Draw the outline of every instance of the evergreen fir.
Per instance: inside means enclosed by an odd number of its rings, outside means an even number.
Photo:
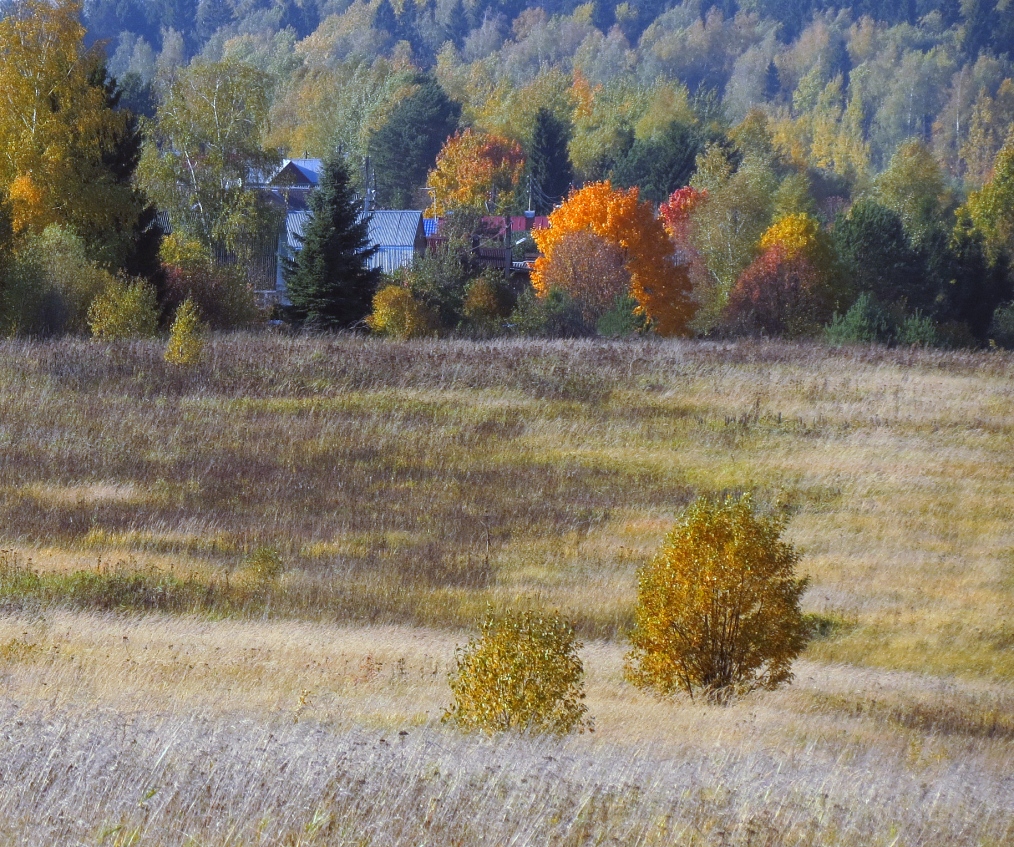
[[[574,178],[572,165],[569,159],[568,146],[570,134],[566,125],[547,109],[540,108],[536,116],[529,162],[530,175],[533,183],[533,201],[535,210],[540,214],[548,214],[556,203],[566,198]]]
[[[447,138],[456,129],[461,107],[451,101],[432,77],[421,75],[416,80],[418,87],[412,95],[400,101],[394,108],[386,123],[372,136],[369,146],[375,170],[379,202],[386,208],[403,209],[413,207],[414,192],[425,185],[429,170],[434,166],[437,155]]]
[[[311,218],[301,239],[302,248],[286,269],[286,280],[292,315],[299,322],[323,329],[353,328],[369,314],[373,296],[380,278],[380,268],[369,268],[369,261],[379,248],[370,244],[368,231],[370,216],[363,213],[363,204],[353,190],[347,166],[340,152],[325,161],[320,185],[310,198]]]
[[[612,173],[614,182],[621,187],[639,186],[641,198],[658,203],[664,202],[673,192],[687,184],[695,169],[697,156],[703,151],[709,139],[696,127],[683,121],[672,121],[658,138],[635,140],[624,157],[617,162]]]

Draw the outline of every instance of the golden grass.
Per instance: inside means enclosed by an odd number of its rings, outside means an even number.
[[[463,342],[261,337],[214,338],[205,364],[187,374],[164,366],[157,344],[112,347],[73,341],[0,344],[0,544],[51,581],[47,600],[0,596],[0,779],[27,779],[30,788],[0,797],[1,843],[27,843],[138,843],[191,844],[453,843],[906,844],[1005,844],[1014,839],[1009,773],[1014,769],[1014,365],[1011,355],[817,348],[776,344]],[[764,508],[785,509],[811,585],[804,604],[820,626],[791,687],[721,708],[654,700],[622,682],[621,666],[638,565],[652,555],[680,509],[697,494],[750,490]],[[575,619],[583,636],[596,734],[554,743],[510,739],[492,746],[451,735],[433,723],[446,705],[449,658],[488,604],[554,607]],[[186,582],[200,616],[88,613],[90,599],[60,598],[78,573],[97,571],[100,567],[168,574]],[[278,550],[286,566],[279,578],[254,586],[244,562],[259,546]],[[157,771],[176,793],[149,815],[134,788]],[[78,759],[88,792],[58,768]],[[43,780],[81,794],[47,801]],[[286,769],[305,765],[307,776],[286,793]],[[221,762],[221,778],[198,762]]]
[[[493,843],[593,843],[606,836],[627,844],[795,843],[812,844],[1000,844],[1014,832],[1014,808],[1006,787],[1014,760],[1014,687],[996,683],[957,683],[914,674],[800,662],[793,687],[744,699],[726,707],[658,700],[623,683],[621,646],[597,641],[583,650],[594,733],[565,740],[495,741],[457,737],[438,723],[450,695],[446,682],[454,648],[467,634],[397,626],[351,627],[294,621],[211,621],[154,615],[122,617],[56,610],[41,616],[10,615],[0,621],[5,690],[0,710],[0,766],[8,786],[34,769],[23,790],[2,792],[0,814],[29,840],[55,830],[54,843],[68,843],[100,827],[129,826],[145,844],[187,844],[177,832],[204,844],[286,843],[278,833],[301,832],[299,844],[365,843],[476,844],[495,833]],[[366,810],[346,806],[349,789],[377,800]],[[321,813],[348,828],[313,832],[311,824]],[[598,822],[589,830],[576,809],[591,802]],[[60,786],[55,795],[38,792],[45,780]],[[63,813],[28,821],[41,807]],[[661,814],[667,815],[666,838],[655,829]],[[323,762],[308,766],[306,743]],[[146,794],[160,795],[145,815]],[[213,805],[194,799],[213,793]]]

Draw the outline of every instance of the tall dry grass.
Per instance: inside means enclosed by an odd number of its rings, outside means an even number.
[[[104,345],[75,341],[0,344],[0,536],[41,570],[88,570],[123,562],[219,588],[243,582],[243,558],[258,546],[278,550],[287,569],[261,602],[233,601],[253,614],[447,626],[471,625],[488,602],[549,606],[574,616],[584,637],[620,637],[630,621],[636,567],[653,552],[677,511],[695,494],[751,489],[762,504],[791,511],[790,534],[813,581],[805,604],[829,626],[813,654],[831,660],[1008,679],[1014,676],[1012,598],[1014,587],[1014,384],[1010,354],[844,349],[768,344],[418,341],[398,344],[358,338],[315,339],[269,336],[216,338],[204,366],[188,374],[166,366],[155,343]]]
[[[211,621],[157,616],[121,617],[54,610],[44,616],[8,617],[0,625],[6,660],[0,718],[0,844],[296,845],[351,844],[471,845],[476,844],[1001,845],[1013,838],[1014,693],[1009,686],[980,683],[961,688],[917,675],[802,663],[794,687],[745,699],[728,707],[658,701],[622,683],[622,649],[600,642],[586,649],[589,706],[596,718],[596,732],[567,739],[461,736],[439,724],[456,635],[402,627],[346,628],[318,623]]]
[[[0,722],[0,844],[884,844],[1006,844],[1014,840],[1014,438],[1014,360],[1011,355],[678,342],[392,342],[262,335],[213,338],[204,364],[187,374],[166,366],[154,343],[0,342]],[[623,636],[634,600],[636,568],[654,552],[679,509],[697,494],[746,490],[769,509],[784,509],[812,586],[804,601],[815,632],[793,686],[721,707],[655,700],[622,681]],[[557,608],[580,625],[595,733],[561,741],[463,738],[439,726],[454,645],[464,642],[487,603]],[[278,550],[282,572],[256,564],[262,549]]]

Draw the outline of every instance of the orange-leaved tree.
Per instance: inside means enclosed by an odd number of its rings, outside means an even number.
[[[532,282],[539,297],[547,295],[551,286],[551,269],[557,249],[568,241],[568,235],[579,232],[591,232],[621,250],[630,280],[629,293],[638,304],[638,312],[647,318],[651,327],[657,334],[667,336],[685,334],[696,309],[687,272],[674,261],[672,245],[661,221],[657,219],[650,203],[640,201],[637,188],[614,189],[608,180],[589,184],[573,193],[550,217],[550,227],[532,232],[536,244],[542,254],[533,267]],[[585,285],[597,289],[598,280],[586,278]]]
[[[438,155],[435,168],[430,172],[427,183],[435,194],[434,203],[436,214],[440,215],[451,209],[468,208],[485,211],[487,199],[493,201],[494,211],[501,212],[513,205],[517,188],[524,172],[525,162],[523,151],[518,143],[502,137],[476,131],[470,128],[449,137]]]

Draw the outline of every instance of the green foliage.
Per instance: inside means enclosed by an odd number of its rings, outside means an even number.
[[[372,299],[381,275],[380,269],[367,266],[378,248],[369,242],[369,218],[362,214],[362,202],[352,188],[348,167],[340,152],[325,161],[319,187],[310,198],[311,219],[302,237],[302,247],[286,270],[286,282],[292,315],[300,322],[322,329],[352,328],[360,324],[371,311]]]
[[[195,303],[188,298],[179,306],[170,330],[170,334],[164,357],[166,362],[184,368],[196,366],[203,358],[205,344],[206,328],[201,320],[199,310]]]
[[[941,338],[933,320],[917,310],[914,314],[906,317],[900,324],[897,330],[896,339],[899,344],[907,346],[918,346],[933,347],[941,345]]]
[[[672,121],[659,136],[646,139],[637,139],[613,169],[613,181],[621,187],[640,186],[640,197],[656,203],[664,202],[675,190],[686,185],[694,173],[696,157],[703,151],[707,140],[698,128],[685,121]]]
[[[457,127],[461,107],[451,101],[433,77],[422,75],[417,78],[415,92],[398,103],[392,110],[387,120],[371,137],[369,147],[377,177],[378,201],[386,208],[404,209],[413,207],[415,192],[422,188],[444,143]]]
[[[1010,349],[1014,349],[1014,300],[1000,307],[995,311],[990,328],[990,335],[997,345]]]
[[[148,123],[145,143],[138,168],[138,183],[150,199],[169,215],[174,233],[196,237],[208,248],[238,253],[253,230],[269,229],[265,235],[276,238],[276,223],[266,211],[262,195],[245,187],[252,173],[267,173],[279,160],[276,152],[264,149],[263,136],[266,128],[271,80],[267,74],[245,63],[229,60],[221,62],[198,61],[174,75],[162,92],[155,120]]]
[[[844,315],[835,314],[824,330],[825,340],[834,345],[859,344],[869,344],[888,341],[892,335],[893,323],[889,315],[870,293],[862,293]]]
[[[581,647],[571,624],[558,616],[531,612],[508,612],[498,617],[490,610],[481,626],[481,635],[456,651],[456,665],[448,677],[454,701],[443,717],[464,730],[476,730],[491,734],[514,730],[532,733],[563,734],[590,726],[585,716],[587,708],[583,703],[583,666],[578,653]]]
[[[442,221],[440,232],[443,241],[415,257],[411,266],[400,272],[401,278],[417,300],[426,305],[440,327],[451,329],[457,328],[464,318],[464,307],[470,284],[483,275],[483,267],[476,259],[473,250],[473,240],[476,235],[483,240],[482,216],[474,210],[461,209]]]
[[[807,628],[798,604],[808,582],[795,576],[798,553],[780,538],[785,526],[780,518],[757,515],[748,496],[714,502],[702,497],[686,509],[654,558],[638,571],[638,599],[626,668],[627,678],[636,685],[667,695],[682,691],[693,697],[698,692],[720,702],[734,693],[760,688],[772,689],[792,679],[791,664],[807,643]]]
[[[628,294],[621,294],[616,299],[613,306],[599,318],[595,325],[596,331],[601,336],[614,338],[625,337],[644,333],[647,329],[647,323],[644,315],[637,312],[638,304],[636,300]]]
[[[44,334],[87,331],[88,310],[93,300],[113,284],[114,278],[109,272],[89,259],[84,242],[75,232],[63,226],[51,225],[40,234],[21,239],[13,253],[8,253],[5,263],[5,282],[0,288],[0,318],[7,334]]]
[[[943,249],[927,249],[928,269],[936,280],[938,291],[935,315],[941,322],[955,322],[965,324],[976,340],[984,341],[988,338],[990,324],[995,310],[1014,295],[1014,276],[1010,272],[1009,260],[1005,254],[990,251],[986,237],[976,228],[966,211],[960,213],[952,233]],[[936,244],[929,244],[925,247],[936,248]]]
[[[462,314],[470,329],[484,335],[494,335],[502,331],[504,322],[511,310],[510,295],[502,281],[502,274],[497,271],[488,271],[467,284],[462,307]]]
[[[834,245],[848,284],[856,293],[868,293],[884,304],[900,302],[911,308],[926,307],[929,293],[919,256],[912,247],[899,214],[873,201],[861,200],[852,206],[848,213],[837,220],[833,232]]]
[[[586,321],[579,303],[563,290],[554,287],[543,297],[539,297],[531,290],[526,290],[519,296],[516,306],[509,319],[509,323],[517,334],[528,336],[550,338],[571,338],[586,337],[594,334],[594,328]]]
[[[94,338],[102,340],[112,340],[151,337],[158,331],[159,313],[155,289],[144,280],[133,280],[117,279],[93,300],[88,310],[88,324]]]
[[[532,185],[533,208],[539,214],[549,214],[554,204],[564,200],[574,179],[573,168],[570,162],[568,147],[570,136],[569,128],[549,109],[540,108],[536,115],[531,145],[527,159]]]

